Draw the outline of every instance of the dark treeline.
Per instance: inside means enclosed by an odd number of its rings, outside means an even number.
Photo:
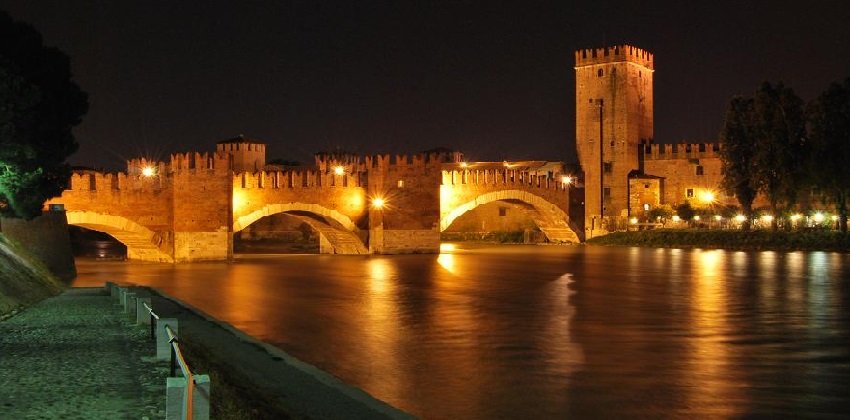
[[[833,83],[819,96],[806,105],[791,89],[781,83],[773,84],[765,82],[750,96],[735,96],[730,102],[721,134],[723,167],[724,171],[723,188],[736,196],[748,220],[752,220],[753,204],[757,194],[763,194],[769,204],[771,213],[775,216],[772,222],[773,230],[777,229],[780,220],[790,215],[805,194],[812,192],[815,199],[826,205],[833,205],[839,216],[839,225],[842,232],[847,232],[847,200],[850,193],[850,99],[850,77],[839,83]]]

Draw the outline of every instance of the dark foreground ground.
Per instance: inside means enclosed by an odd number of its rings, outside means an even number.
[[[165,385],[169,364],[154,360],[154,346],[144,328],[135,325],[120,309],[120,305],[99,289],[72,289],[27,308],[15,316],[0,323],[0,419],[142,419],[165,418]]]
[[[147,328],[133,323],[117,301],[100,288],[76,288],[40,302],[0,323],[0,419],[157,419],[165,417],[165,387],[169,369],[168,362],[154,360],[155,348]],[[132,288],[149,296],[156,311],[165,318],[178,318],[181,347],[194,373],[209,373],[211,380],[211,418],[228,419],[258,419],[311,418],[341,419],[410,418],[410,416],[323,372],[180,303],[145,288]]]

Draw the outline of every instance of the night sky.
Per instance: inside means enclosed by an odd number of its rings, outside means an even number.
[[[119,169],[130,156],[166,157],[171,151],[212,150],[216,141],[242,134],[269,143],[268,157],[311,162],[314,151],[339,149],[361,153],[412,153],[441,146],[462,150],[470,160],[574,160],[574,49],[629,43],[655,53],[655,142],[709,141],[717,138],[727,102],[733,94],[752,92],[762,80],[785,81],[805,100],[811,100],[831,82],[850,76],[850,7],[842,1],[773,2],[595,2],[345,1],[78,1],[0,0],[0,8],[40,30],[47,45],[57,46],[71,57],[75,79],[90,96],[91,109],[75,132],[81,146],[71,164]]]

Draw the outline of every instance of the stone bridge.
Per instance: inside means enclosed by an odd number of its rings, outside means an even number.
[[[517,163],[465,163],[461,165],[447,165],[443,172],[441,187],[440,211],[440,232],[444,231],[453,223],[455,219],[479,206],[496,201],[502,201],[518,204],[545,235],[550,242],[560,243],[569,242],[579,242],[575,227],[571,224],[569,215],[570,207],[569,191],[572,186],[571,178],[567,175],[552,171],[543,171]]]
[[[138,159],[128,161],[126,172],[112,173],[81,171],[73,174],[67,190],[47,204],[64,204],[70,224],[108,233],[127,246],[128,258],[147,261],[176,262],[229,259],[232,255],[233,235],[263,217],[284,213],[305,222],[319,233],[320,253],[346,254],[393,253],[439,253],[440,233],[458,216],[480,205],[495,201],[518,202],[552,242],[577,242],[578,238],[570,226],[567,185],[560,180],[561,173],[532,171],[527,168],[462,163],[458,152],[425,153],[412,156],[391,156],[317,155],[315,166],[308,168],[283,168],[265,164],[264,144],[241,142],[219,144],[217,152],[174,154],[168,163]]]

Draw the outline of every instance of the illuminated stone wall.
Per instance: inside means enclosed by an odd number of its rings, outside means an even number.
[[[626,45],[580,50],[575,52],[576,96],[576,145],[579,161],[584,172],[585,200],[585,228],[596,225],[591,221],[599,215],[625,217],[628,204],[627,179],[630,172],[639,169],[638,154],[638,145],[651,143],[653,138],[653,80],[654,64],[652,54],[644,50]],[[600,106],[602,111],[602,118],[600,123]]]
[[[483,205],[494,202],[503,202],[518,203],[524,207],[527,214],[535,223],[551,242],[579,242],[578,225],[569,218],[570,206],[569,191],[572,185],[563,182],[562,177],[568,174],[555,171],[534,171],[517,166],[489,163],[471,163],[464,167],[461,163],[444,165],[440,190],[440,231],[445,231],[462,215]]]

